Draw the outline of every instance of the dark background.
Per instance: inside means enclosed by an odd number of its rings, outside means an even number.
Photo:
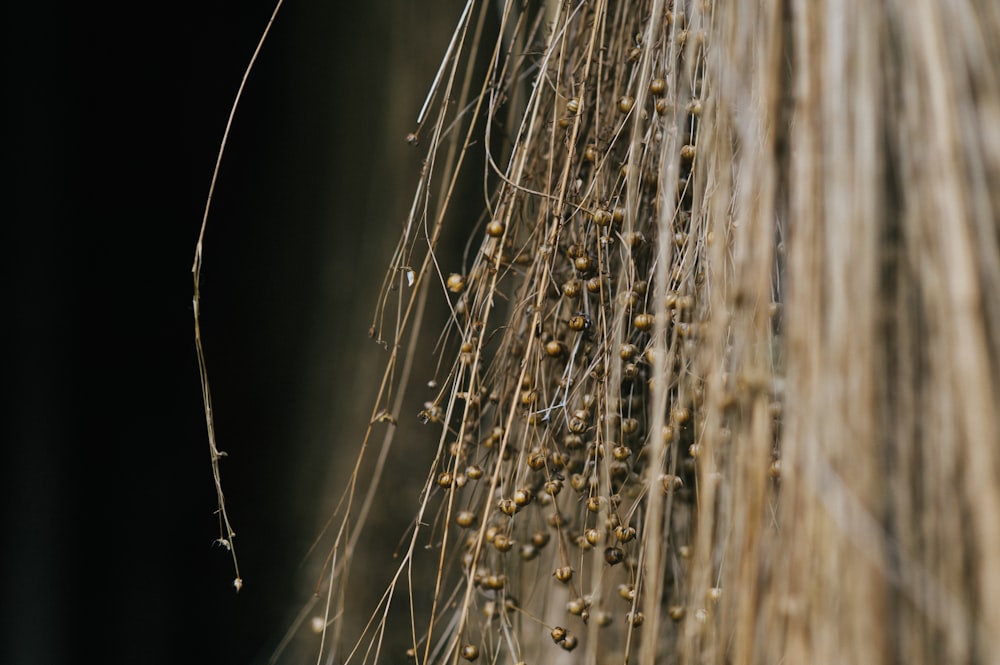
[[[123,11],[100,5],[57,6],[22,2],[8,9],[4,43],[6,202],[7,406],[0,487],[4,529],[0,663],[113,662],[264,663],[303,601],[302,556],[331,507],[370,410],[386,356],[368,337],[376,293],[411,199],[423,152],[405,142],[461,9],[459,2],[289,2],[282,8],[238,110],[208,225],[202,283],[203,328],[220,448],[228,453],[221,470],[246,587],[234,594],[231,558],[212,543],[219,533],[193,336],[191,264],[216,155],[238,83],[274,7],[268,2],[206,0]]]

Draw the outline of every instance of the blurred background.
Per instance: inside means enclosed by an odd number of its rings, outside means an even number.
[[[250,76],[222,164],[205,242],[202,282],[202,329],[213,395],[224,486],[245,587],[234,594],[232,560],[213,540],[220,536],[193,337],[191,264],[216,155],[238,84],[274,8],[271,2],[206,0],[123,13],[104,8],[17,6],[9,17],[4,64],[8,112],[7,270],[9,415],[5,420],[2,502],[5,533],[0,661],[8,663],[107,662],[266,662],[316,581],[304,557],[339,496],[369,416],[386,355],[368,336],[379,286],[408,209],[425,149],[405,143],[462,8],[458,1],[286,2]],[[417,489],[404,483],[372,526],[395,544],[411,516]],[[420,440],[397,443],[421,462]],[[423,397],[413,395],[414,418]]]

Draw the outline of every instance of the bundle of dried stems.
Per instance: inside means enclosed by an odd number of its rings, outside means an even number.
[[[354,476],[343,497],[314,612],[322,634],[320,661],[399,662],[404,654],[387,652],[386,634],[403,634],[414,662],[869,663],[992,663],[1000,651],[1000,302],[993,293],[1000,284],[1000,11],[993,2],[913,0],[611,1],[505,3],[496,35],[485,30],[495,3],[469,1],[412,138],[427,155],[411,212],[388,272],[372,331],[391,355],[359,461],[386,429],[374,477]],[[419,417],[441,436],[393,581],[369,621],[350,621],[351,568],[396,430],[421,426],[399,410],[421,327],[440,333],[436,394]],[[453,191],[462,178],[482,178],[484,210],[474,227],[449,209]],[[448,265],[435,249],[447,224],[462,225],[469,242],[462,264]],[[447,323],[424,318],[425,303],[444,294],[451,308]],[[410,622],[391,623],[389,606],[412,607]],[[477,57],[487,62],[485,78],[474,75]]]

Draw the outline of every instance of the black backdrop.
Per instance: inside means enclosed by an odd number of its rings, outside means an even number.
[[[265,662],[298,605],[299,561],[328,505],[339,438],[355,439],[358,426],[343,413],[367,413],[371,402],[370,372],[381,361],[366,335],[374,305],[370,289],[380,281],[414,184],[421,155],[402,146],[459,11],[456,2],[287,2],[260,57],[237,117],[206,238],[203,290],[204,333],[221,447],[228,452],[222,475],[235,526],[245,589],[234,594],[230,559],[211,542],[219,534],[192,331],[190,266],[218,145],[239,79],[274,6],[267,2],[210,0],[138,8],[20,3],[8,10],[4,64],[7,115],[5,213],[8,356],[2,493],[4,528],[0,662]],[[400,75],[390,64],[402,61],[410,68]]]

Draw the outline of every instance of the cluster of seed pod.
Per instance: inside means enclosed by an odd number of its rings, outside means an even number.
[[[692,536],[699,409],[705,388],[692,370],[694,349],[705,324],[706,308],[701,306],[707,238],[693,208],[705,38],[680,9],[670,4],[656,22],[647,14],[609,9],[600,17],[587,5],[563,23],[564,41],[547,44],[540,74],[551,86],[536,86],[523,127],[499,184],[477,250],[466,269],[453,272],[445,281],[455,314],[456,360],[421,414],[421,421],[439,423],[448,441],[433,473],[444,545],[462,553],[452,574],[468,591],[457,604],[453,652],[468,660],[506,648],[514,662],[525,660],[532,636],[548,633],[559,648],[572,652],[583,639],[601,639],[605,649],[627,652],[643,622],[642,547],[662,547],[673,565],[662,596],[673,620],[684,618],[683,574]],[[645,539],[646,500],[652,487],[670,499],[672,507],[662,544]],[[653,432],[652,395],[656,352],[665,354],[660,366],[670,375],[661,426]],[[670,454],[671,465],[650,459],[650,442],[658,436]],[[498,619],[503,626],[517,626],[518,640],[496,640]],[[657,263],[668,260],[667,284],[654,285]]]

